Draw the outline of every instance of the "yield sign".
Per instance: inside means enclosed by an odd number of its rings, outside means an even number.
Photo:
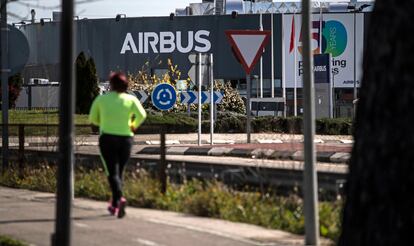
[[[268,43],[271,32],[269,31],[245,30],[227,30],[225,32],[231,45],[234,50],[246,73],[249,74],[252,70],[262,54],[265,46]]]

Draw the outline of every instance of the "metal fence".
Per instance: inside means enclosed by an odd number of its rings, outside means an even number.
[[[145,169],[154,177],[159,179],[162,191],[166,191],[167,179],[176,184],[188,179],[218,180],[229,186],[243,189],[247,186],[253,189],[258,189],[266,192],[270,188],[287,191],[301,187],[302,179],[301,158],[293,159],[283,156],[284,152],[275,151],[273,155],[280,154],[277,160],[273,159],[268,155],[269,150],[263,149],[247,155],[237,157],[237,151],[242,151],[240,144],[226,144],[224,148],[231,148],[236,145],[233,155],[221,156],[223,158],[216,158],[211,154],[207,156],[198,156],[190,151],[181,155],[175,155],[171,152],[175,147],[192,148],[204,153],[213,147],[208,145],[198,146],[186,143],[176,146],[166,139],[174,134],[174,129],[159,125],[147,125],[140,127],[135,138],[135,143],[128,170]],[[59,124],[8,124],[10,162],[17,164],[19,168],[40,163],[57,164],[59,156],[58,143]],[[75,128],[74,135],[75,167],[99,168],[101,164],[98,145],[99,139],[99,129],[88,124],[77,124]],[[334,195],[342,192],[344,174],[338,173],[322,173],[319,176],[320,187]],[[296,136],[285,134],[286,141],[292,142],[284,147],[288,149],[301,145]],[[255,148],[266,148],[267,145],[262,145],[258,143]],[[151,140],[151,144],[146,144],[143,139]],[[274,165],[277,161],[281,163],[278,167]],[[0,129],[5,126],[0,124]],[[223,145],[218,146],[222,149]]]

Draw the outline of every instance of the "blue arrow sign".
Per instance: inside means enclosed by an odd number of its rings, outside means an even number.
[[[218,104],[221,103],[222,99],[223,99],[224,95],[222,92],[216,91],[213,94],[213,98],[214,104]]]
[[[133,91],[129,94],[136,96],[139,100],[142,103],[146,103],[144,102],[148,99],[148,95],[144,92],[146,91],[140,90],[138,91]]]
[[[201,94],[201,103],[204,104],[208,102],[209,100],[208,101],[209,97],[209,92],[204,92],[204,90]]]
[[[154,89],[153,89],[151,97],[153,105],[160,110],[168,110],[172,108],[175,104],[177,99],[177,96],[174,87],[169,84],[165,83],[157,85]]]
[[[181,103],[185,104],[189,104],[196,103],[197,101],[198,96],[197,96],[196,92],[188,91],[190,92],[182,92],[181,95]]]
[[[198,92],[196,91],[190,91],[186,92],[182,92],[181,95],[181,103],[186,104],[198,104]],[[213,100],[215,104],[220,104],[224,96],[222,92],[216,91],[213,94]],[[202,104],[210,103],[210,92],[206,91],[203,91],[201,95],[203,96],[201,98]]]

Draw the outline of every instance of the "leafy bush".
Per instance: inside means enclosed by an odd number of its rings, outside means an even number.
[[[0,235],[0,246],[27,246],[27,244],[17,240],[11,238],[7,236],[4,236]]]
[[[224,95],[221,103],[217,105],[217,110],[223,112],[232,112],[236,113],[245,114],[246,112],[246,108],[244,103],[239,93],[236,89],[232,87],[230,82],[224,83],[219,81],[215,81],[214,91],[222,91]]]

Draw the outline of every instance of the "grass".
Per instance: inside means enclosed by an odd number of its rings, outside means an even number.
[[[44,110],[9,110],[9,124],[59,124],[59,112],[55,110],[46,111]],[[58,136],[58,127],[38,127],[40,126],[29,127],[25,126],[25,136]],[[75,115],[75,124],[89,124],[88,115]],[[91,134],[91,127],[80,127],[76,129],[76,134],[79,135]],[[18,127],[10,126],[9,129],[9,134],[12,136],[18,136]],[[0,119],[2,119],[1,115]]]
[[[43,110],[9,110],[9,123],[12,124],[58,124],[59,120],[59,114],[57,110],[51,110],[47,111]],[[75,115],[75,124],[89,124],[88,119],[88,115]]]
[[[17,240],[11,238],[11,237],[0,235],[0,246],[27,246],[27,244]]]
[[[180,185],[169,183],[166,194],[161,194],[159,190],[159,183],[141,170],[126,174],[124,185],[124,194],[131,206],[167,210],[186,213],[200,216],[216,218],[237,222],[249,223],[273,229],[279,229],[298,234],[304,234],[303,200],[295,194],[288,196],[275,196],[273,191],[263,194],[256,192],[242,192],[233,190],[218,182],[187,181]],[[36,168],[27,168],[21,173],[12,168],[0,177],[0,184],[11,187],[50,192],[54,192],[56,185],[55,168],[46,165]],[[76,196],[106,201],[110,198],[110,192],[103,170],[92,170],[78,169],[76,173],[75,192]],[[340,231],[340,212],[342,208],[342,201],[320,202],[320,213],[321,235],[334,240],[338,238]]]

